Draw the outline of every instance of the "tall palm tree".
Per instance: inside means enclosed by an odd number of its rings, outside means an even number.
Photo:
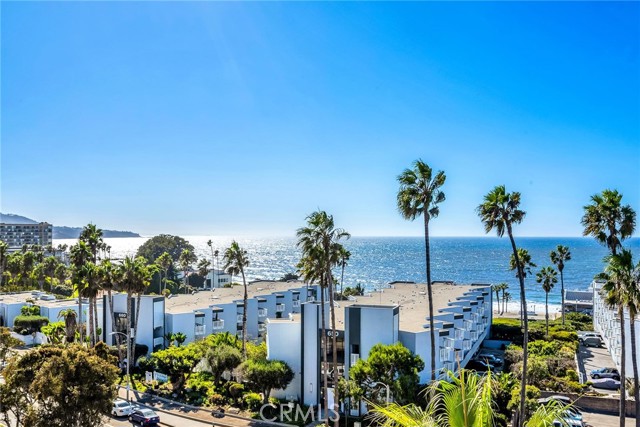
[[[486,195],[485,195],[483,203],[478,206],[477,212],[481,220],[484,224],[486,234],[495,229],[498,237],[502,237],[506,231],[511,243],[515,264],[518,271],[517,275],[520,286],[520,291],[521,305],[526,308],[523,311],[524,340],[523,341],[523,370],[520,397],[520,408],[517,427],[522,427],[525,414],[527,369],[528,363],[528,319],[526,307],[525,282],[524,284],[525,273],[522,269],[522,265],[519,260],[518,251],[513,234],[513,225],[521,223],[524,218],[526,213],[520,209],[520,193],[517,192],[507,193],[504,185],[501,186],[497,186]]]
[[[616,190],[609,190],[607,189],[591,197],[591,204],[584,206],[584,214],[581,221],[584,228],[583,236],[592,236],[599,242],[607,247],[614,256],[622,246],[622,241],[632,236],[635,229],[636,219],[636,212],[628,205],[621,206],[622,195]]]
[[[238,243],[234,240],[231,244],[225,251],[223,258],[224,266],[224,270],[230,274],[241,275],[243,282],[244,291],[243,300],[242,340],[242,349],[243,357],[246,358],[246,353],[247,331],[246,325],[247,321],[247,310],[248,290],[244,270],[249,264],[249,260],[247,256],[247,251],[241,248]]]
[[[83,273],[82,267],[88,262],[90,262],[91,253],[89,248],[86,243],[82,241],[77,241],[79,242],[71,247],[70,258],[70,262],[72,266],[72,279],[78,298],[77,326],[79,331],[80,342],[83,343],[83,319],[82,302],[83,294],[86,283]]]
[[[422,214],[424,222],[426,272],[427,289],[428,293],[430,339],[431,345],[431,381],[435,381],[436,357],[436,340],[434,320],[433,296],[431,278],[431,261],[429,233],[429,224],[431,219],[436,218],[439,214],[439,204],[445,200],[445,194],[440,189],[446,181],[446,175],[442,170],[434,174],[432,168],[418,158],[413,165],[413,169],[405,169],[397,178],[400,186],[397,196],[397,208],[403,218],[413,221]]]
[[[633,380],[634,390],[635,411],[636,415],[640,413],[640,404],[639,371],[637,359],[636,341],[637,337],[636,322],[640,308],[640,260],[632,272],[632,281],[628,284],[630,285],[627,289],[629,296],[627,303],[627,307],[630,315],[630,325],[632,356],[632,365],[634,376]],[[640,427],[640,417],[636,416],[636,427]]]
[[[592,236],[600,243],[608,248],[612,257],[616,255],[622,247],[622,241],[632,236],[636,223],[636,212],[628,205],[622,205],[622,194],[615,190],[605,189],[600,194],[592,195],[590,205],[584,206],[584,214],[581,220],[584,229],[583,236]],[[622,359],[621,366],[624,371],[626,347],[624,339],[625,319],[620,313],[624,314],[624,309],[619,309],[622,335],[621,346]],[[626,399],[621,397],[620,402],[619,421],[620,427],[624,427],[626,406]],[[621,370],[621,396],[625,396],[625,376]]]
[[[163,293],[166,288],[166,282],[169,270],[173,264],[173,260],[170,254],[165,251],[155,260],[155,264],[162,270],[163,274],[161,278],[164,286],[162,286],[161,293]]]
[[[510,292],[506,291],[504,291],[502,297],[503,303],[503,307],[505,307],[504,312],[508,312],[508,303],[512,300],[512,296]]]
[[[568,246],[558,245],[556,249],[550,252],[550,258],[552,263],[555,264],[560,274],[561,288],[561,297],[562,325],[565,325],[565,299],[564,290],[563,271],[565,262],[571,260],[571,254]]]
[[[216,273],[215,268],[216,270],[216,265],[214,260],[217,255],[217,250],[214,251],[213,244],[212,240],[210,239],[206,242],[209,247],[211,251],[212,259],[211,257],[212,275],[211,290],[215,287],[214,283],[216,280]]]
[[[91,261],[94,265],[98,264],[99,253],[107,247],[103,239],[103,231],[94,224],[90,223],[83,228],[78,239],[86,243],[91,253]],[[97,309],[97,296],[100,290],[96,288],[95,292],[92,290],[89,297],[90,311],[96,314],[90,319],[91,323],[91,329],[96,333],[98,328]],[[95,344],[96,337],[92,334],[91,336],[92,344]],[[95,287],[95,282],[89,284],[89,287]]]
[[[508,287],[507,283],[503,283],[492,285],[492,289],[496,294],[496,300],[498,308],[498,313],[500,310],[500,295],[501,291],[504,295],[504,291],[509,288]]]
[[[620,369],[620,391],[621,401],[626,400],[626,343],[625,308],[629,308],[630,319],[632,317],[630,326],[631,336],[632,358],[635,381],[638,377],[637,355],[635,353],[636,341],[634,324],[638,303],[638,293],[637,284],[634,279],[634,270],[632,254],[629,250],[622,249],[621,253],[611,254],[605,258],[606,264],[605,271],[596,277],[606,281],[601,290],[604,295],[605,304],[617,311],[621,326],[620,333],[621,344]],[[634,395],[637,399],[637,382]],[[622,404],[620,410],[627,409]]]
[[[97,311],[91,302],[95,300],[100,289],[99,275],[98,268],[92,261],[88,261],[80,268],[80,273],[84,281],[84,286],[80,295],[87,298],[89,302],[89,341],[91,346],[94,346],[97,342],[97,329],[95,321],[97,317]]]
[[[319,269],[323,272],[322,276],[325,279],[329,296],[329,306],[332,330],[336,331],[335,310],[334,301],[335,293],[332,270],[340,261],[340,256],[344,248],[338,241],[350,238],[350,234],[341,228],[336,228],[333,217],[324,211],[315,211],[307,217],[307,226],[297,229],[298,245],[302,250],[303,256],[307,256],[317,264]],[[336,334],[332,334],[332,357],[335,410],[337,414],[337,403],[339,399],[337,385],[338,381],[337,348],[337,341]]]
[[[537,283],[541,284],[542,288],[545,292],[545,309],[546,331],[546,335],[549,336],[549,324],[548,301],[548,296],[554,286],[557,282],[557,271],[552,267],[548,266],[544,267],[537,273],[536,278]]]
[[[44,274],[49,278],[50,282],[48,291],[50,291],[53,286],[55,273],[57,267],[60,263],[55,256],[49,256],[45,258],[43,264],[44,270]]]
[[[202,258],[199,262],[197,266],[198,274],[199,275],[204,278],[205,282],[205,286],[206,284],[206,278],[209,272],[209,267],[211,266],[211,262],[205,258]],[[211,286],[211,290],[213,286],[213,279],[212,277]]]
[[[340,293],[341,297],[343,297],[344,272],[345,268],[348,264],[347,261],[349,261],[351,254],[346,248],[342,247],[340,250],[339,256],[341,269]]]
[[[518,248],[517,253],[518,257],[517,258],[511,255],[510,260],[510,270],[516,270],[516,277],[519,277],[519,274],[522,274],[524,280],[527,276],[527,275],[531,275],[531,268],[537,265],[531,261],[531,257],[529,253],[526,249]],[[521,303],[520,315],[521,323],[521,328],[523,324],[523,320],[524,312],[527,311],[527,305]],[[515,264],[519,262],[520,268]]]
[[[98,267],[98,280],[100,283],[100,289],[107,291],[107,304],[109,308],[109,313],[112,325],[116,325],[115,311],[114,311],[112,295],[113,290],[118,290],[117,280],[116,275],[118,271],[108,258],[101,261]],[[114,335],[119,355],[119,359],[122,360],[121,347],[121,335],[118,334]]]
[[[183,278],[184,282],[185,293],[187,292],[188,286],[188,274],[191,269],[192,264],[197,261],[197,256],[188,249],[183,249],[178,260],[178,263],[183,272],[184,276]]]

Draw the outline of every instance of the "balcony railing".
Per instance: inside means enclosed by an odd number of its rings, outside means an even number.
[[[300,300],[296,300],[294,301],[293,302],[293,307],[295,308],[299,308],[300,306],[300,302],[301,304]]]
[[[455,331],[455,338],[456,340],[460,340],[464,338],[464,329],[458,328],[456,328]]]
[[[463,339],[463,344],[462,349],[466,351],[471,349],[471,341],[466,339],[464,341]]]
[[[164,343],[164,338],[162,337],[158,337],[160,338],[154,338],[153,342],[153,346],[155,347],[158,346],[162,346]]]
[[[449,338],[443,338],[442,343],[442,347],[444,347],[446,349],[454,349],[455,343],[455,342],[453,339]]]
[[[212,329],[215,330],[219,330],[224,329],[224,320],[214,320],[212,323]]]
[[[196,325],[195,328],[195,335],[204,335],[206,331],[206,329],[205,325]]]
[[[360,357],[360,355],[356,353],[352,353],[350,356],[350,365],[353,366],[356,364]]]
[[[266,308],[259,308],[258,311],[258,317],[267,317],[268,313],[268,309]]]
[[[261,332],[266,332],[267,328],[266,324],[262,323],[259,323],[258,326],[258,331]]]
[[[237,322],[238,324],[242,324],[243,322],[243,315],[239,314],[238,316],[237,314]]]
[[[285,310],[285,304],[276,304],[276,312],[284,312]]]
[[[313,302],[315,301],[315,297],[313,296],[308,296],[307,298],[307,302]]]
[[[440,359],[443,363],[444,362],[454,361],[454,351],[453,349],[441,348],[440,351]]]
[[[476,341],[479,339],[479,332],[475,331],[472,331],[471,334],[471,340]]]

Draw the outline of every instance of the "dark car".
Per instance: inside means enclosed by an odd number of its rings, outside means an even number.
[[[221,407],[217,407],[219,408],[212,410],[211,415],[215,417],[216,418],[223,418],[225,415],[225,409]]]
[[[485,360],[475,360],[471,359],[467,364],[465,369],[472,370],[479,372],[485,372],[490,370],[493,371],[495,370],[495,366],[492,365]]]
[[[136,409],[129,417],[129,421],[133,424],[145,427],[152,426],[157,426],[159,423],[159,416],[153,411],[149,409]]]

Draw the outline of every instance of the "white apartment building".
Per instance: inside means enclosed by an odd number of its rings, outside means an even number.
[[[31,292],[25,292],[0,294],[0,326],[12,328],[14,324],[15,317],[20,315],[22,307],[27,306],[36,305],[40,307],[40,315],[48,318],[51,323],[62,320],[59,316],[61,311],[70,309],[78,313],[78,299],[70,299],[58,300],[52,295],[43,292],[35,291]],[[82,316],[82,321],[86,322],[88,318],[88,300],[83,299]],[[99,304],[98,310],[102,309]]]
[[[617,309],[608,307],[605,302],[602,293],[603,282],[594,281],[592,284],[593,292],[593,318],[594,330],[600,334],[615,364],[616,368],[621,369],[621,324]],[[629,312],[625,308],[624,315],[624,319],[626,349],[625,374],[628,378],[633,378],[631,337],[630,330]],[[636,317],[635,322],[636,331],[640,331],[640,319]],[[640,359],[640,340],[637,340],[636,345],[637,354]]]
[[[401,343],[425,362],[425,368],[420,374],[420,381],[424,383],[430,381],[431,347],[426,291],[426,284],[395,284],[381,292],[336,302],[336,331],[329,328],[328,304],[325,305],[325,322],[328,348],[332,343],[330,336],[335,335],[337,339],[338,372],[348,377],[349,369],[361,358],[367,358],[372,347],[379,343],[386,344]],[[459,366],[464,367],[479,349],[484,339],[488,336],[492,319],[492,295],[490,285],[459,285],[440,283],[433,285],[436,337],[436,367],[438,376],[442,374],[444,369],[457,370]],[[321,305],[317,302],[302,303],[302,311],[288,319],[270,319],[267,323],[267,342],[268,358],[286,361],[295,372],[295,378],[286,390],[277,390],[274,395],[281,398],[299,398],[305,405],[316,405],[320,403],[322,360],[320,344],[321,328]],[[332,389],[327,399],[332,404]],[[332,354],[332,349],[327,348],[328,355]]]
[[[0,223],[0,240],[5,241],[9,247],[9,251],[19,250],[24,244],[31,245],[39,245],[43,247],[52,243],[52,225],[45,222],[34,224],[22,224]]]

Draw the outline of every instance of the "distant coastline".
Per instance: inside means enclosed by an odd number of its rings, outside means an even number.
[[[59,226],[53,225],[53,239],[75,239],[79,238],[82,228],[83,227],[77,227]],[[40,222],[29,218],[14,214],[6,214],[0,213],[0,223],[21,224],[36,224]],[[137,233],[129,231],[109,230],[103,229],[103,237],[108,238],[119,238],[142,237]]]

